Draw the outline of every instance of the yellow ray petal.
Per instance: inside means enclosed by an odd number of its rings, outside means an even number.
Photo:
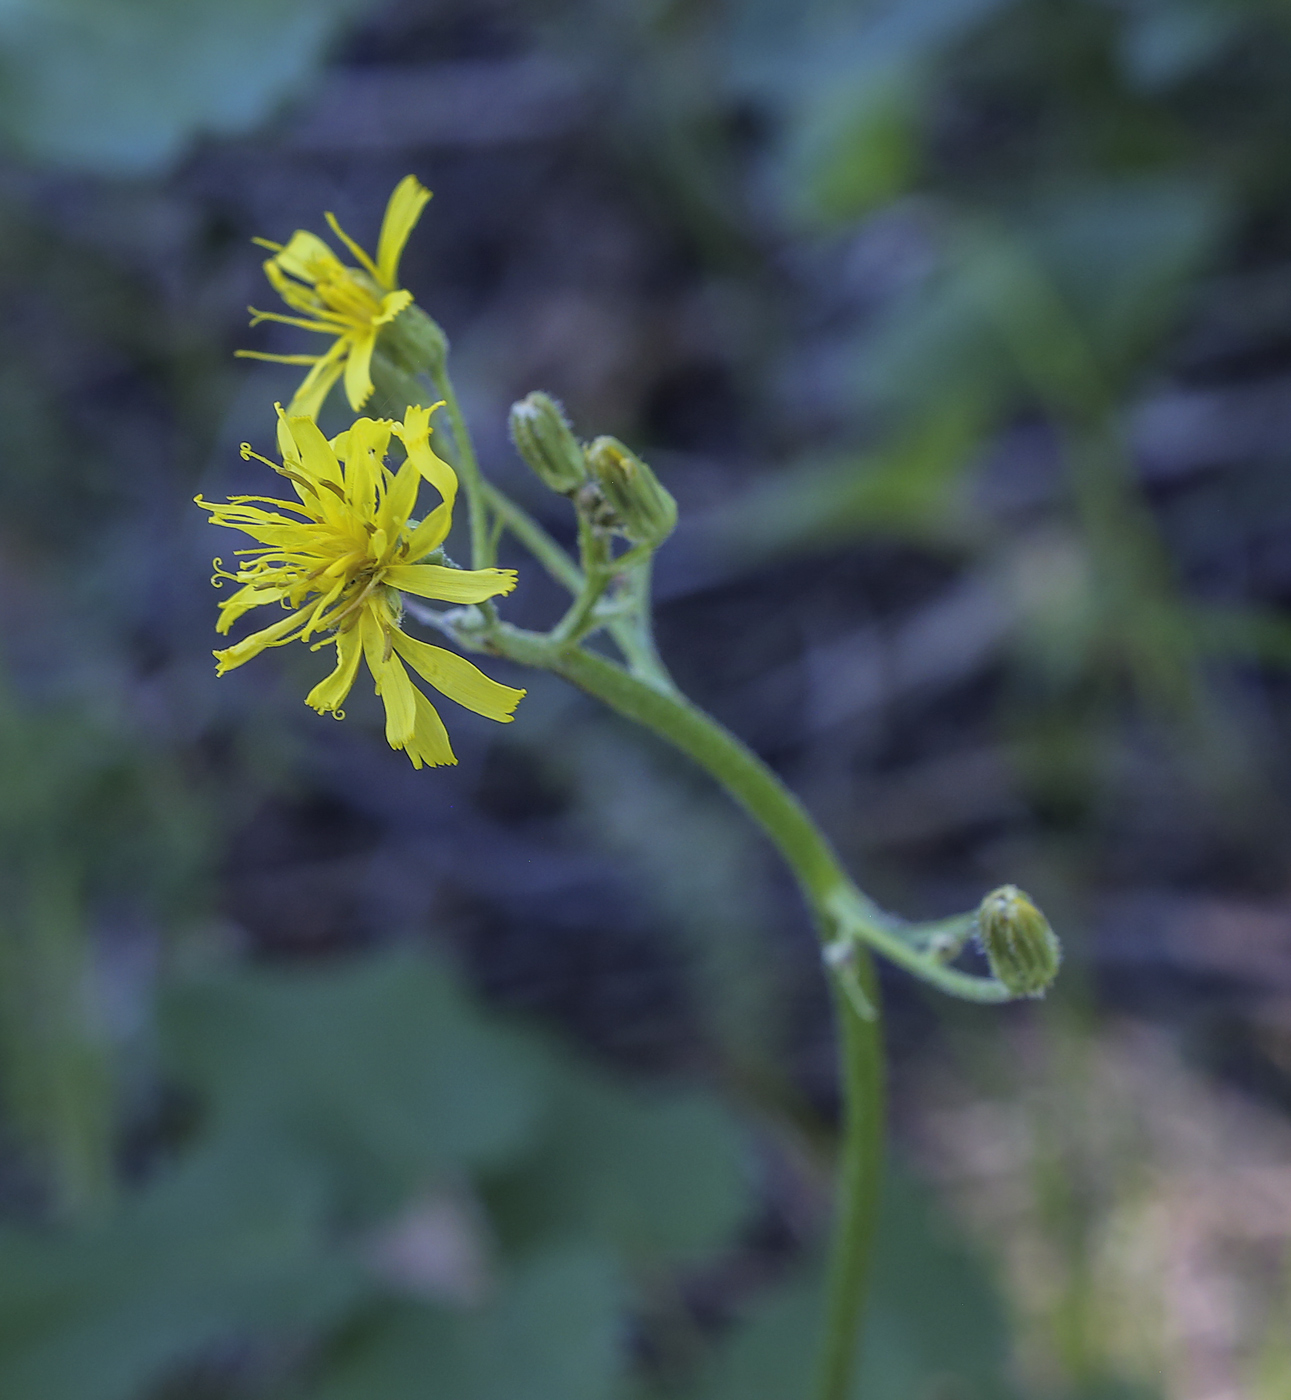
[[[478,603],[488,598],[509,593],[516,585],[516,571],[492,568],[477,570],[457,570],[438,565],[392,565],[383,572],[383,581],[393,588],[419,596],[457,603]]]
[[[338,339],[328,351],[317,362],[296,391],[288,407],[288,414],[312,419],[317,417],[328,394],[344,371],[348,348],[348,340]]]
[[[412,293],[406,290],[398,290],[389,293],[382,298],[379,313],[373,319],[373,324],[378,326],[391,322],[408,306],[412,304],[413,300]]]
[[[355,626],[338,634],[336,639],[337,661],[335,669],[312,689],[306,698],[306,704],[321,713],[337,710],[353,685],[362,651],[359,628]]]
[[[452,520],[451,505],[441,503],[417,527],[406,542],[405,557],[412,565],[442,544],[450,531]]]
[[[377,513],[377,524],[392,540],[404,528],[415,505],[422,478],[414,463],[406,460],[400,467],[389,487]]]
[[[331,442],[339,458],[341,454],[338,444],[344,439],[345,445],[344,452],[348,458],[362,453],[370,463],[374,458],[377,463],[383,460],[388,450],[393,424],[392,420],[364,416],[354,420],[349,429]]]
[[[399,658],[386,650],[391,635],[382,628],[373,610],[365,607],[362,612],[359,625],[363,651],[385,709],[387,740],[392,748],[402,749],[413,736],[415,725],[415,690]]]
[[[309,315],[328,314],[328,308],[311,284],[306,285],[288,276],[277,263],[275,259],[270,259],[261,264],[267,279],[273,288],[289,306],[296,310]]]
[[[455,765],[457,761],[446,730],[434,706],[420,691],[414,691],[415,701],[415,725],[412,740],[406,747],[406,751],[415,768],[421,769],[423,762],[429,766]]]
[[[287,467],[297,468],[301,467],[301,454],[289,426],[286,414],[280,402],[274,404],[277,417],[276,433],[279,456]]]
[[[216,631],[221,634],[227,634],[236,620],[255,607],[278,602],[285,596],[286,590],[280,587],[264,588],[254,581],[246,584],[220,603]]]
[[[326,212],[325,218],[330,228],[356,259],[360,265],[370,276],[379,281],[379,274],[376,266],[365,250],[346,234],[332,212]]]
[[[410,459],[414,461],[424,478],[439,491],[445,502],[451,509],[458,487],[457,476],[452,467],[435,453],[429,444],[431,408],[410,406],[406,411],[403,424],[395,427],[394,431],[403,443]]]
[[[288,635],[301,624],[312,610],[311,606],[289,614],[276,623],[243,639],[232,647],[214,652],[217,662],[217,675],[223,675],[241,665],[267,647],[280,645],[290,639]]]
[[[377,489],[381,481],[381,460],[388,444],[390,427],[388,421],[358,418],[346,432],[334,440],[333,446],[343,452],[345,462],[344,477],[347,496],[356,511],[369,528],[374,525]]]
[[[410,637],[396,629],[392,634],[394,649],[422,678],[451,699],[477,713],[501,723],[511,723],[514,709],[527,692],[494,681],[468,660],[446,649],[434,646]]]
[[[398,282],[398,269],[402,252],[431,194],[411,173],[400,181],[392,193],[385,212],[379,236],[377,252],[377,280],[386,290],[394,289]]]
[[[344,481],[339,463],[331,447],[312,417],[292,413],[289,408],[286,417],[287,428],[296,447],[300,469],[306,477],[318,483],[330,482],[343,487]]]
[[[304,354],[292,355],[238,349],[233,352],[236,358],[250,358],[265,361],[295,365],[316,365],[322,357]]]
[[[376,331],[374,326],[364,333],[354,335],[348,338],[349,353],[345,365],[345,391],[352,409],[359,411],[372,395],[374,387],[370,371],[370,363],[376,340]]]
[[[292,276],[311,283],[318,281],[322,277],[344,276],[344,267],[329,246],[318,236],[305,230],[297,230],[282,251],[269,261]]]
[[[309,319],[284,315],[277,313],[260,311],[253,307],[248,307],[253,316],[249,324],[253,327],[267,321],[294,326],[308,331],[335,336],[345,332],[348,323],[340,317],[327,317],[326,312]]]

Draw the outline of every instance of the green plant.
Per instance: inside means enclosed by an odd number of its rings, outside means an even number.
[[[289,615],[218,654],[222,671],[295,638],[337,645],[337,668],[307,699],[316,709],[336,711],[365,656],[385,708],[388,743],[407,752],[415,765],[456,762],[436,712],[406,677],[401,657],[431,683],[470,707],[506,721],[523,693],[497,685],[456,656],[407,637],[405,616],[440,632],[459,647],[553,672],[659,736],[704,769],[755,820],[789,865],[816,925],[838,1007],[843,1123],[819,1393],[823,1400],[844,1400],[851,1389],[878,1209],[884,1130],[884,1079],[873,949],[944,992],[981,1003],[1042,994],[1058,971],[1058,945],[1042,915],[1012,887],[983,900],[981,918],[993,976],[977,976],[951,966],[979,924],[977,912],[921,926],[885,914],[858,888],[802,804],[752,751],[678,691],[654,645],[649,580],[652,556],[676,525],[676,505],[648,465],[611,437],[588,444],[580,482],[577,444],[555,404],[529,398],[513,410],[513,439],[540,479],[570,499],[578,525],[578,561],[481,474],[449,374],[446,337],[415,303],[390,315],[372,292],[375,263],[346,237],[362,268],[347,268],[313,235],[299,234],[266,268],[289,301],[302,295],[282,280],[275,260],[291,258],[289,270],[337,310],[302,328],[335,336],[347,359],[346,388],[353,408],[369,399],[406,406],[403,424],[362,418],[328,443],[306,414],[280,414],[280,463],[260,459],[293,484],[296,501],[245,495],[209,508],[214,523],[239,530],[258,542],[230,578],[240,589],[224,604],[221,629],[262,603],[282,603]],[[507,529],[574,599],[548,632],[521,629],[501,620],[492,598],[511,590],[512,576],[496,567],[499,538]],[[470,570],[459,569],[442,551],[459,478],[466,499],[471,551]],[[428,443],[428,413],[443,407],[451,436],[456,478]],[[417,187],[409,178],[392,195],[380,240],[398,223],[400,248],[425,199],[403,220],[398,211]],[[309,392],[326,366],[334,383],[341,372],[330,352],[312,363],[297,405],[315,412],[322,398]],[[442,502],[420,524],[411,518],[423,480],[438,492]],[[398,470],[384,466],[392,432],[406,452]],[[602,633],[619,649],[619,662],[588,645]],[[433,611],[419,600],[427,596],[468,605]],[[506,689],[505,705],[488,698]]]

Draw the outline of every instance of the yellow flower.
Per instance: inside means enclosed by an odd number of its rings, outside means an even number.
[[[330,389],[343,374],[349,404],[357,412],[374,392],[369,366],[379,331],[412,302],[412,293],[398,288],[398,265],[403,249],[431,194],[410,174],[401,181],[390,197],[380,231],[375,261],[342,230],[332,213],[325,216],[331,229],[361,266],[345,266],[324,241],[308,231],[296,230],[287,246],[260,239],[254,240],[275,252],[263,265],[269,282],[298,317],[251,309],[253,326],[265,321],[277,321],[336,338],[323,355],[281,355],[239,350],[237,356],[312,366],[289,405],[288,414],[316,417]]]
[[[336,713],[354,683],[360,660],[365,658],[386,711],[386,737],[393,748],[406,750],[415,767],[456,763],[446,731],[433,705],[409,678],[405,664],[436,689],[470,710],[505,723],[526,691],[498,684],[457,654],[410,637],[400,629],[403,593],[465,605],[512,591],[515,571],[491,568],[467,572],[430,561],[449,533],[457,475],[429,447],[430,409],[409,407],[402,422],[361,418],[329,443],[309,416],[287,416],[279,406],[278,442],[283,466],[258,458],[292,481],[298,501],[242,495],[220,504],[196,499],[215,524],[240,530],[257,542],[257,548],[236,551],[244,562],[230,574],[217,558],[215,584],[226,578],[242,585],[221,603],[218,631],[226,634],[237,619],[255,607],[279,602],[288,615],[215,654],[221,676],[268,648],[318,636],[313,648],[336,646],[336,668],[308,694],[305,702],[321,713]],[[411,519],[423,480],[435,488],[443,500],[418,523]],[[402,443],[406,458],[393,472],[384,462],[392,435]],[[243,457],[259,456],[244,444]]]

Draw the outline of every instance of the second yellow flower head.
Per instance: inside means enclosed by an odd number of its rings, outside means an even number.
[[[431,193],[410,174],[399,183],[387,204],[374,259],[343,231],[332,214],[325,215],[332,231],[360,265],[347,267],[319,236],[299,229],[285,246],[262,239],[256,240],[275,254],[264,263],[265,274],[285,303],[299,315],[289,316],[252,309],[252,326],[264,321],[277,321],[336,338],[322,355],[283,355],[241,350],[239,356],[312,366],[289,405],[288,414],[316,417],[329,390],[343,376],[348,401],[357,412],[373,393],[370,365],[379,332],[413,301],[411,293],[398,287],[398,266],[404,247]]]

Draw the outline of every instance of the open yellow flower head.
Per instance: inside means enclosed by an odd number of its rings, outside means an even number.
[[[364,659],[386,710],[386,737],[393,748],[405,750],[416,768],[457,762],[437,710],[408,676],[408,666],[438,691],[479,714],[507,723],[525,691],[496,683],[460,655],[409,636],[401,629],[402,593],[467,605],[512,591],[515,571],[492,568],[468,571],[429,561],[448,535],[458,480],[454,472],[429,446],[431,409],[409,407],[402,422],[361,418],[329,443],[310,416],[284,414],[280,406],[278,440],[282,465],[258,458],[291,481],[297,500],[242,495],[218,504],[196,498],[215,524],[240,530],[257,544],[237,552],[242,564],[230,574],[215,560],[217,588],[226,578],[241,586],[221,603],[218,630],[224,634],[250,609],[279,603],[287,615],[215,654],[221,676],[269,647],[317,638],[312,647],[336,647],[336,668],[305,697],[311,708],[344,717],[340,708]],[[419,523],[412,518],[422,484],[431,485],[442,499]],[[392,436],[402,444],[406,459],[393,471],[384,461]],[[243,456],[259,456],[244,444]]]
[[[335,338],[322,355],[282,355],[240,350],[238,356],[312,366],[289,405],[288,415],[316,417],[330,389],[344,374],[344,386],[351,407],[357,412],[374,392],[369,365],[379,332],[413,301],[410,292],[398,288],[398,266],[404,247],[431,193],[411,174],[398,183],[388,202],[379,236],[375,260],[343,231],[331,212],[325,216],[332,231],[360,266],[345,266],[325,241],[308,231],[297,230],[285,246],[262,239],[254,240],[275,253],[263,265],[270,283],[297,316],[252,310],[252,325],[274,320]]]

